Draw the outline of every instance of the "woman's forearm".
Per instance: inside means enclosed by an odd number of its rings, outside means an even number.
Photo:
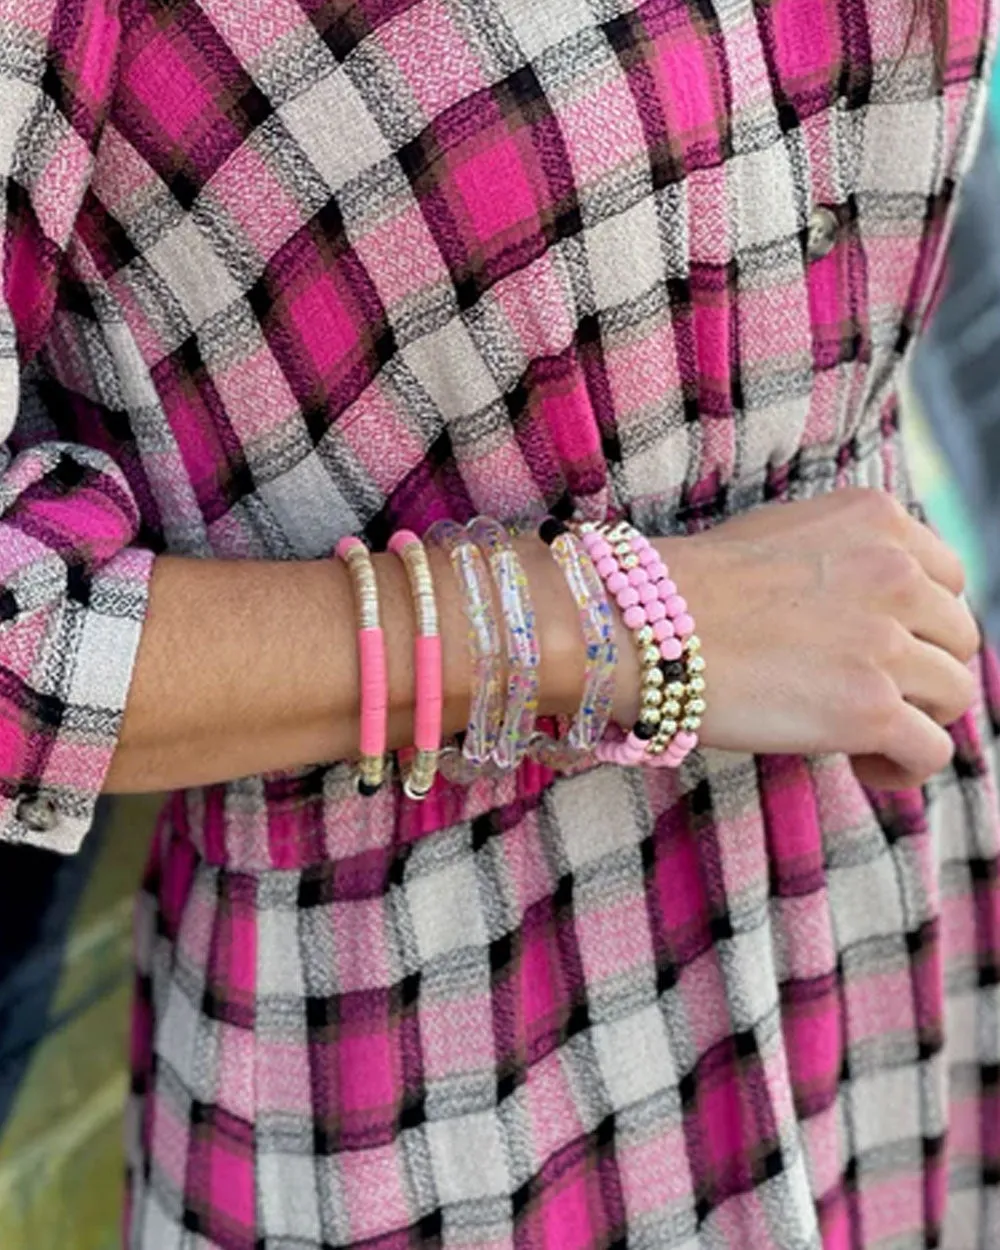
[[[104,788],[110,793],[137,793],[215,783],[262,772],[353,758],[357,748],[359,695],[355,608],[349,576],[341,561],[273,562],[208,560],[162,557],[155,565],[149,608],[117,750]],[[582,683],[583,659],[574,608],[561,575],[538,540],[518,543],[539,609],[542,651],[542,712],[572,711]],[[375,556],[388,661],[391,749],[405,746],[413,739],[413,605],[403,566],[394,556]],[[459,588],[441,552],[430,552],[438,596],[444,656],[444,729],[448,735],[463,728],[468,714],[470,671],[466,623]]]

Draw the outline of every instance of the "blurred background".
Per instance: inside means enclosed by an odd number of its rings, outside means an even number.
[[[66,861],[20,848],[0,848],[0,1249],[5,1250],[113,1250],[117,1245],[122,1182],[121,1115],[125,1094],[132,896],[142,869],[158,805],[156,799],[128,799],[107,804],[80,857]],[[932,520],[967,560],[973,597],[986,601],[994,572],[986,559],[990,488],[1000,481],[1000,237],[995,250],[996,290],[981,292],[973,308],[954,300],[941,337],[905,391],[904,419],[916,480]],[[955,397],[955,377],[966,381],[986,369],[999,402],[993,406],[980,396],[979,439],[952,440],[956,408],[968,398]],[[998,449],[995,459],[978,450],[988,444],[987,418],[996,420]],[[991,219],[1000,235],[1000,197],[985,193]],[[1000,135],[1000,79],[991,99],[996,131]],[[1000,188],[1000,157],[989,151],[990,173]],[[977,488],[970,489],[969,463],[981,471]],[[982,258],[978,239],[969,245],[979,272]]]

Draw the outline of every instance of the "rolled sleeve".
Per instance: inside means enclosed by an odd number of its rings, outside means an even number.
[[[146,609],[153,554],[137,546],[140,512],[124,473],[109,452],[62,439],[61,412],[55,411],[44,437],[24,436],[24,402],[28,375],[46,353],[80,208],[86,195],[113,78],[119,35],[117,0],[84,0],[71,24],[59,0],[41,0],[25,7],[21,0],[0,0],[0,241],[0,839],[67,853],[75,852],[87,832],[117,744]]]
[[[76,852],[89,827],[117,744],[147,604],[153,554],[130,545],[138,526],[138,516],[116,468],[90,449],[49,444],[16,459],[0,483],[0,496],[10,491],[6,479],[23,478],[32,484],[13,498],[0,521],[0,838],[66,853]]]

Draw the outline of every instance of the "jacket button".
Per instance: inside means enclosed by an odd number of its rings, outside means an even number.
[[[830,208],[819,206],[814,209],[809,220],[807,251],[810,260],[818,260],[827,256],[836,244],[838,232],[838,221],[836,215]]]
[[[22,798],[17,807],[17,819],[31,832],[37,834],[51,833],[57,826],[59,818],[57,810],[54,804],[50,799],[42,797]]]

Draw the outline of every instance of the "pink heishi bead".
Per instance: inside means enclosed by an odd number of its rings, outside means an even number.
[[[685,639],[693,633],[695,628],[695,622],[689,614],[683,613],[674,618],[674,626],[675,632],[680,638]]]
[[[628,570],[628,580],[631,585],[638,587],[649,581],[646,570],[641,567],[636,567]]]
[[[638,587],[639,599],[642,604],[648,604],[658,599],[656,588],[652,583],[647,582]]]
[[[646,613],[648,621],[653,624],[657,621],[663,619],[666,615],[666,609],[663,603],[658,599],[651,602],[646,608]]]
[[[594,536],[595,540],[588,549],[593,559],[596,561],[612,555],[612,549],[610,544],[603,538],[599,536]]]
[[[614,573],[619,570],[618,562],[611,555],[600,558],[597,562],[597,570],[599,574],[605,581]]]
[[[660,653],[663,658],[668,661],[672,661],[679,660],[683,653],[683,648],[681,642],[676,638],[669,638],[660,643]]]
[[[655,582],[660,581],[667,578],[669,574],[666,566],[661,560],[657,559],[649,565],[647,571],[651,580]]]
[[[697,745],[698,741],[698,737],[696,733],[685,731],[679,731],[672,741],[677,747],[687,752],[692,751]]]
[[[665,600],[665,604],[667,611],[671,618],[675,618],[687,612],[688,605],[685,599],[681,596],[677,594],[672,594]]]
[[[627,586],[615,596],[620,608],[626,609],[639,604],[639,592],[633,587]]]
[[[606,584],[608,591],[612,594],[616,595],[627,587],[629,583],[625,572],[619,569],[608,578]]]
[[[665,617],[653,624],[654,639],[658,642],[662,642],[675,636],[675,628],[673,623]]]
[[[646,618],[644,609],[638,605],[633,605],[624,610],[624,620],[627,627],[631,630],[638,630],[644,625]]]
[[[651,546],[647,544],[639,553],[640,564],[645,567],[658,561],[659,558],[655,549]]]

